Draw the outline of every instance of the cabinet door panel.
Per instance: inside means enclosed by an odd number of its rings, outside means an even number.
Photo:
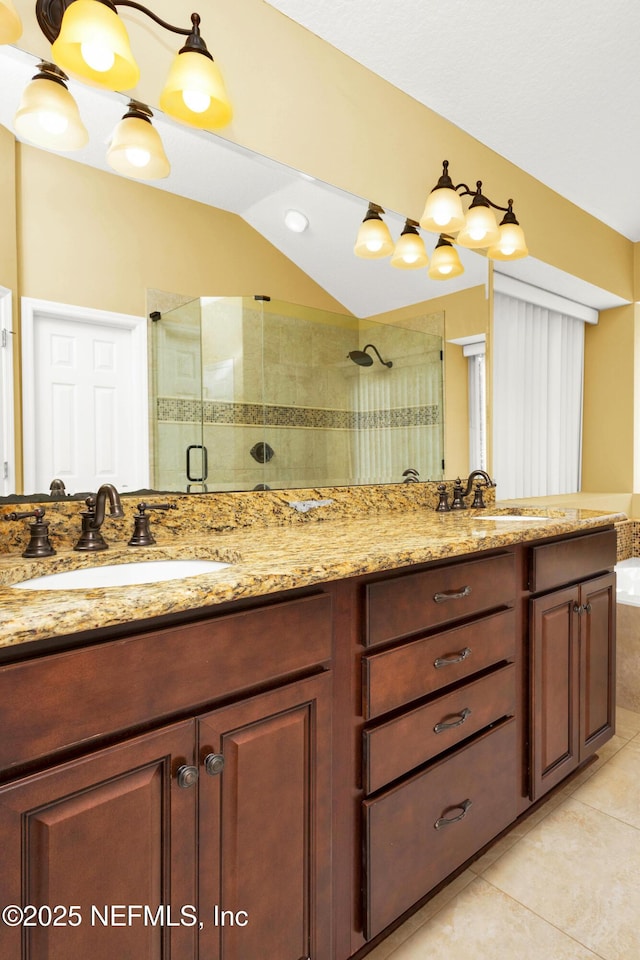
[[[202,776],[200,787],[200,903],[205,922],[200,938],[200,960],[260,960],[267,957],[282,960],[327,960],[330,954],[330,807],[329,726],[330,720],[329,677],[328,673],[211,713],[199,722],[200,762],[210,753],[224,756],[224,771],[213,777]]]
[[[580,728],[581,732],[580,759],[586,758],[611,737],[615,726],[615,575],[608,574],[581,585],[580,601],[583,612],[581,618],[581,660],[582,694],[580,702]]]
[[[180,764],[193,763],[194,725],[190,720],[7,785],[0,792],[0,841],[3,852],[3,868],[0,872],[0,903],[45,907],[38,924],[23,931],[0,925],[0,956],[17,960],[111,960],[115,957],[134,957],[138,960],[189,960],[193,957],[195,934],[193,919],[185,926],[169,926],[168,920],[180,919],[180,907],[196,904],[195,859],[196,788],[180,789],[174,776]],[[126,912],[129,906],[149,907],[154,917],[164,918],[165,922],[149,923]],[[46,908],[77,906],[76,915],[67,918],[58,910],[59,927],[48,922]]]
[[[531,601],[531,685],[532,705],[531,768],[532,772],[531,799],[536,799],[566,776],[579,763],[579,637],[578,588],[570,588]]]

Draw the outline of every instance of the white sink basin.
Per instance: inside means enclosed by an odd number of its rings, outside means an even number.
[[[28,590],[63,590],[86,589],[147,584],[176,579],[180,579],[221,570],[229,566],[227,562],[194,559],[172,560],[165,559],[90,567],[37,577],[14,584],[13,588]]]

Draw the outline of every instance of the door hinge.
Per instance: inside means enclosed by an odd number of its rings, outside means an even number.
[[[8,344],[8,341],[7,332],[6,328],[2,328],[1,333],[1,346],[2,348],[6,348]]]
[[[6,479],[5,480],[9,478],[9,465],[8,461],[4,461],[3,466],[3,479]]]

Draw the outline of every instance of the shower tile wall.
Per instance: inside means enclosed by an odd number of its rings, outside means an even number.
[[[278,488],[400,481],[405,468],[416,466],[422,479],[441,478],[442,434],[440,339],[420,333],[273,301],[258,303],[248,299],[204,299],[199,302],[201,317],[200,343],[194,340],[188,350],[201,347],[202,405],[190,403],[184,384],[158,379],[157,434],[163,434],[156,453],[158,487],[184,489],[184,452],[189,443],[203,442],[208,451],[209,470],[208,485],[211,490],[251,489],[259,483]],[[361,347],[374,341],[385,359],[394,360],[391,371],[377,362],[370,368],[357,367],[346,354]],[[272,460],[262,465],[249,454],[255,444],[266,442],[275,451]],[[432,343],[438,347],[426,354],[424,345]]]

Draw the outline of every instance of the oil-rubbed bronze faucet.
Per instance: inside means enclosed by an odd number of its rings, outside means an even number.
[[[82,530],[80,538],[73,550],[80,551],[95,551],[107,549],[108,545],[100,533],[100,529],[105,518],[105,505],[108,497],[110,508],[110,517],[123,518],[124,513],[118,492],[113,484],[105,483],[99,489],[96,495],[87,497],[85,501],[88,510],[81,513],[82,521]]]
[[[56,553],[49,539],[49,521],[44,521],[45,509],[36,507],[33,511],[8,513],[3,517],[7,521],[16,521],[25,518],[35,517],[34,523],[29,524],[30,538],[28,545],[21,555],[26,558],[35,558],[51,556]]]
[[[138,513],[134,515],[134,532],[128,542],[128,546],[147,546],[155,544],[155,539],[150,531],[149,518],[145,511],[154,510],[164,511],[177,509],[176,503],[165,503],[149,504],[143,501],[137,505]]]

